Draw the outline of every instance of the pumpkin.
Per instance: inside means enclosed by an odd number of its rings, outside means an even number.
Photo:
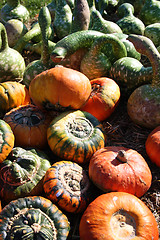
[[[143,157],[135,150],[127,148],[120,146],[108,146],[103,148],[102,148],[95,152],[95,153],[90,160],[89,167],[89,176],[95,185],[101,189],[106,192],[108,191],[112,191],[127,192],[136,196],[140,197],[149,189],[151,185],[152,175],[147,163]]]
[[[24,147],[31,147],[35,148],[44,149],[47,145],[47,129],[52,119],[51,116],[37,106],[36,106],[32,104],[28,104],[26,105],[20,106],[11,110],[4,115],[4,119],[10,126],[14,134],[15,138],[15,146]]]
[[[83,214],[80,221],[79,230],[81,240],[122,240],[126,239],[139,240],[147,240],[151,239],[158,240],[158,236],[159,236],[157,223],[155,217],[145,203],[135,196],[131,194],[123,192],[112,192],[98,196],[95,200],[91,202]]]
[[[145,143],[145,147],[147,154],[152,162],[156,164],[159,168],[160,166],[160,126],[158,126],[152,130],[148,136]]]
[[[64,160],[67,160],[79,163],[80,164],[84,164],[88,162],[95,151],[105,146],[105,137],[102,125],[94,116],[87,112],[80,111],[79,109],[75,111],[69,111],[61,113],[61,114],[53,119],[49,126],[47,130],[47,138],[49,146],[53,153]]]
[[[29,239],[31,240],[36,239],[59,240],[63,240],[67,239],[68,233],[69,235],[70,225],[68,219],[50,200],[40,196],[28,196],[30,197],[20,198],[16,200],[12,201],[1,210],[0,215],[0,239],[4,240],[7,239]]]
[[[14,147],[7,158],[2,163],[0,167],[0,196],[2,200],[6,203],[18,198],[27,196],[36,195],[42,194],[43,190],[43,178],[46,172],[51,165],[49,161],[49,159],[42,157],[45,155],[40,154],[36,154],[36,151],[28,150],[18,147]]]
[[[49,110],[54,109],[63,111],[71,108],[74,109],[79,109],[86,101],[89,97],[91,92],[91,85],[89,79],[82,73],[76,70],[58,65],[55,67],[48,70],[44,71],[36,76],[31,82],[29,86],[29,93],[33,101],[36,105]]]
[[[58,204],[58,206],[66,211],[74,213],[81,212],[86,209],[87,206],[89,202],[90,196],[91,186],[89,178],[86,171],[79,164],[69,161],[58,161],[60,162],[55,162],[46,172],[45,176],[44,177],[43,186],[46,197],[52,201],[53,203]]]
[[[0,119],[0,163],[4,161],[11,151],[14,146],[15,140],[14,134],[13,133],[8,123],[3,120]]]
[[[19,82],[12,81],[8,81],[6,82],[0,83],[0,112],[5,113],[13,108],[30,103],[31,99],[30,100],[29,92],[25,85],[24,85]]]
[[[94,116],[100,121],[102,121],[109,117],[118,105],[120,98],[120,89],[117,83],[113,80],[109,78],[105,77],[100,77],[102,78],[97,78],[90,81],[91,83],[92,89],[91,94],[89,98],[85,104],[81,109],[82,111],[86,111],[90,113]]]

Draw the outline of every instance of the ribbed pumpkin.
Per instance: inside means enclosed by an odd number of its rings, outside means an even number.
[[[101,189],[105,192],[112,191],[127,192],[140,197],[149,189],[151,185],[152,175],[150,169],[147,164],[144,158],[135,150],[119,146],[109,146],[99,149],[95,153],[90,160],[89,167],[89,176],[95,185]]]
[[[158,228],[156,220],[154,216],[150,210],[145,204],[145,203],[135,196],[131,194],[122,192],[112,192],[98,196],[95,200],[91,202],[83,214],[80,221],[79,230],[81,240],[143,240],[158,240],[159,235]]]
[[[104,121],[107,118],[113,113],[119,102],[120,96],[120,89],[117,83],[113,80],[109,78],[103,77],[99,78],[97,78],[90,81],[91,83],[92,89],[91,94],[89,98],[85,104],[81,109],[82,111],[86,111],[90,113],[94,116],[100,121]]]
[[[0,119],[0,163],[4,161],[7,157],[11,151],[14,146],[15,140],[14,134],[13,133],[8,123]]]
[[[159,168],[160,166],[160,126],[157,127],[153,130],[152,130],[148,136],[146,141],[145,143],[145,147],[147,154],[152,162],[156,164]]]
[[[47,137],[48,143],[50,147],[54,154],[58,156],[64,160],[68,160],[81,164],[88,163],[94,152],[105,146],[105,137],[102,125],[94,116],[87,112],[80,111],[79,109],[75,111],[70,111],[61,113],[60,115],[52,120],[47,131]]]
[[[3,209],[0,214],[0,240],[13,239],[28,239],[32,240],[36,239],[57,240],[63,240],[67,239],[68,233],[69,235],[70,225],[68,219],[50,200],[40,196],[31,196],[23,198],[19,198],[16,200],[12,201],[7,205]]]
[[[44,177],[43,186],[46,197],[50,199],[53,202],[66,211],[74,213],[81,212],[86,209],[90,199],[91,183],[87,174],[86,170],[84,170],[81,166],[76,163],[69,161],[61,161],[54,163],[46,172],[46,173]]]
[[[37,154],[36,151],[31,150],[33,149],[28,150],[18,147],[14,147],[10,153],[6,160],[3,161],[0,167],[0,196],[2,200],[6,203],[10,202],[11,201],[20,197],[30,196],[42,194],[43,190],[43,178],[46,172],[51,165],[48,159],[44,157],[44,154]]]
[[[20,106],[11,110],[4,115],[4,119],[10,126],[14,134],[15,138],[15,146],[24,147],[31,147],[35,148],[44,149],[47,145],[47,129],[52,119],[51,116],[37,106],[36,106],[32,104],[28,104],[26,105]]]
[[[91,92],[91,85],[89,79],[82,73],[76,70],[58,65],[56,67],[52,68],[41,73],[34,78],[31,82],[29,88],[29,93],[32,99],[35,104],[48,110],[54,109],[63,111],[69,109],[79,109],[86,101],[89,97]]]
[[[30,98],[28,90],[25,85],[21,84],[22,83],[11,81],[6,82],[0,83],[0,112],[5,113],[13,108],[30,103]]]

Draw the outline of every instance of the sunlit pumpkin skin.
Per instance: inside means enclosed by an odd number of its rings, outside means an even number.
[[[29,94],[29,92],[25,85],[21,84],[22,83],[9,81],[7,82],[0,83],[0,112],[1,112],[5,113],[13,108],[30,103],[31,101]]]
[[[152,162],[156,164],[159,168],[160,166],[160,126],[157,127],[153,130],[151,132],[148,136],[146,141],[145,143],[145,147],[147,154]]]
[[[152,175],[149,167],[147,163],[140,153],[132,149],[126,148],[119,146],[107,146],[109,147],[102,148],[95,153],[90,160],[89,167],[89,176],[95,185],[101,189],[105,192],[112,191],[125,192],[141,197],[149,189],[151,185]]]
[[[61,161],[54,163],[46,172],[46,173],[44,177],[43,186],[46,197],[50,199],[53,203],[58,204],[58,206],[66,211],[74,213],[81,212],[85,210],[88,204],[90,199],[91,183],[87,174],[86,170],[84,170],[81,166],[76,163],[69,161]]]
[[[123,192],[113,192],[99,195],[95,200],[91,202],[85,211],[80,221],[79,230],[81,240],[130,240],[158,240],[159,235],[157,223],[154,216],[150,210],[145,204],[145,203],[135,196],[131,194]]]
[[[79,109],[86,101],[89,97],[91,92],[91,85],[89,79],[82,73],[76,70],[58,65],[56,67],[52,68],[41,73],[34,78],[31,82],[29,88],[29,93],[33,101],[36,105],[44,108],[48,110],[53,109],[63,111],[69,109]]]
[[[70,228],[70,224],[66,215],[61,212],[50,200],[40,196],[28,196],[30,197],[19,198],[16,200],[12,201],[7,205],[3,208],[0,214],[0,239],[4,240],[11,239],[28,239],[32,240],[36,239],[59,240],[66,240],[69,233]]]
[[[51,116],[37,106],[31,104],[27,104],[27,105],[20,106],[11,110],[4,115],[4,119],[10,126],[14,134],[15,138],[15,146],[24,147],[31,147],[35,148],[44,149],[47,145],[47,129],[52,119]]]
[[[43,178],[46,172],[51,165],[48,159],[46,159],[35,153],[34,151],[30,150],[26,150],[22,148],[18,147],[14,147],[10,153],[6,160],[3,161],[0,167],[0,196],[3,201],[7,203],[20,197],[38,195],[42,194],[43,190]]]
[[[105,146],[105,136],[102,125],[94,116],[87,112],[77,110],[75,111],[70,111],[61,113],[60,115],[52,120],[47,131],[47,137],[48,143],[50,147],[54,154],[65,160],[76,162],[80,164],[84,164],[88,162],[95,151]]]
[[[101,78],[97,78],[90,81],[91,83],[92,89],[91,94],[89,98],[85,104],[81,109],[82,111],[86,111],[90,113],[94,116],[100,121],[104,121],[106,119],[112,114],[119,102],[120,98],[120,89],[117,83],[113,80],[109,78],[103,77]]]
[[[15,139],[14,135],[8,123],[0,119],[0,163],[4,161],[11,151],[14,146],[15,140]]]

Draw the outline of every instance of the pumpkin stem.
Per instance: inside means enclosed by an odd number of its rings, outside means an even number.
[[[117,160],[122,161],[120,162],[126,163],[128,159],[126,155],[126,154],[125,150],[119,150],[117,156],[116,155]]]

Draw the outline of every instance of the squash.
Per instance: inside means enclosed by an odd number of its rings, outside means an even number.
[[[48,128],[47,133],[47,138],[50,148],[54,154],[63,159],[75,162],[79,164],[84,164],[89,162],[91,157],[95,151],[105,146],[105,136],[104,131],[102,125],[94,116],[87,112],[78,110],[76,111],[70,111],[61,113],[61,114],[53,119]]]
[[[43,186],[45,194],[45,196],[62,209],[63,209],[68,212],[76,213],[81,212],[85,210],[88,204],[90,199],[91,185],[87,172],[78,164],[70,161],[67,161],[63,160],[65,161],[60,161],[56,162],[47,170],[45,175],[44,177]]]
[[[53,110],[51,109],[62,111],[69,109],[79,109],[86,101],[89,97],[91,92],[91,85],[89,79],[82,73],[76,70],[58,65],[55,67],[48,70],[44,71],[36,76],[31,82],[29,88],[29,93],[31,98],[36,105],[47,110]]]
[[[0,163],[2,163],[7,157],[11,151],[14,146],[15,141],[15,137],[8,123],[4,121],[1,118],[0,121]]]
[[[66,240],[69,233],[70,228],[70,224],[67,217],[58,209],[56,205],[53,204],[50,200],[45,198],[41,196],[30,196],[23,198],[19,198],[16,200],[12,201],[7,205],[3,208],[0,214],[0,239],[4,240],[7,239],[28,239],[32,240],[35,239],[60,240]]]
[[[152,162],[155,163],[159,168],[160,166],[160,126],[157,126],[156,128],[151,131],[146,140],[145,145],[146,152]]]
[[[119,102],[120,98],[120,89],[117,83],[113,80],[109,78],[105,77],[100,77],[102,78],[97,78],[90,81],[91,83],[92,89],[91,94],[89,98],[85,104],[81,109],[82,111],[86,111],[90,113],[94,116],[100,121],[104,121],[106,119],[113,113]]]
[[[21,105],[25,105],[31,102],[30,95],[29,97],[29,92],[25,85],[22,84],[18,82],[13,81],[10,81],[6,82],[0,83],[0,112],[4,114],[8,111],[12,109],[13,108],[17,107]]]
[[[127,148],[120,146],[108,146],[103,148],[102,148],[95,152],[95,153],[90,160],[89,165],[89,176],[90,178],[96,186],[105,192],[112,191],[127,192],[131,194],[135,195],[140,198],[150,188],[151,184],[152,176],[151,171],[147,163],[143,157],[135,150]]]
[[[0,196],[2,200],[6,203],[7,203],[20,197],[30,196],[42,194],[43,190],[43,178],[46,172],[51,165],[49,159],[45,158],[44,159],[44,154],[36,154],[36,151],[32,151],[32,149],[28,150],[24,149],[20,147],[14,147],[8,156],[2,163],[0,167]]]
[[[52,117],[44,111],[37,106],[36,106],[32,104],[28,104],[26,105],[20,106],[11,110],[4,115],[4,120],[8,123],[12,130],[14,134],[15,138],[15,146],[24,147],[29,147],[43,149],[47,146],[47,129],[52,119]]]
[[[146,205],[145,203],[135,196],[131,194],[122,192],[112,192],[98,196],[95,200],[91,202],[83,214],[80,221],[79,230],[81,240],[103,240],[101,239],[110,240],[122,240],[126,239],[141,240],[147,240],[151,239],[158,240],[159,235],[157,223],[155,218],[150,209]]]

